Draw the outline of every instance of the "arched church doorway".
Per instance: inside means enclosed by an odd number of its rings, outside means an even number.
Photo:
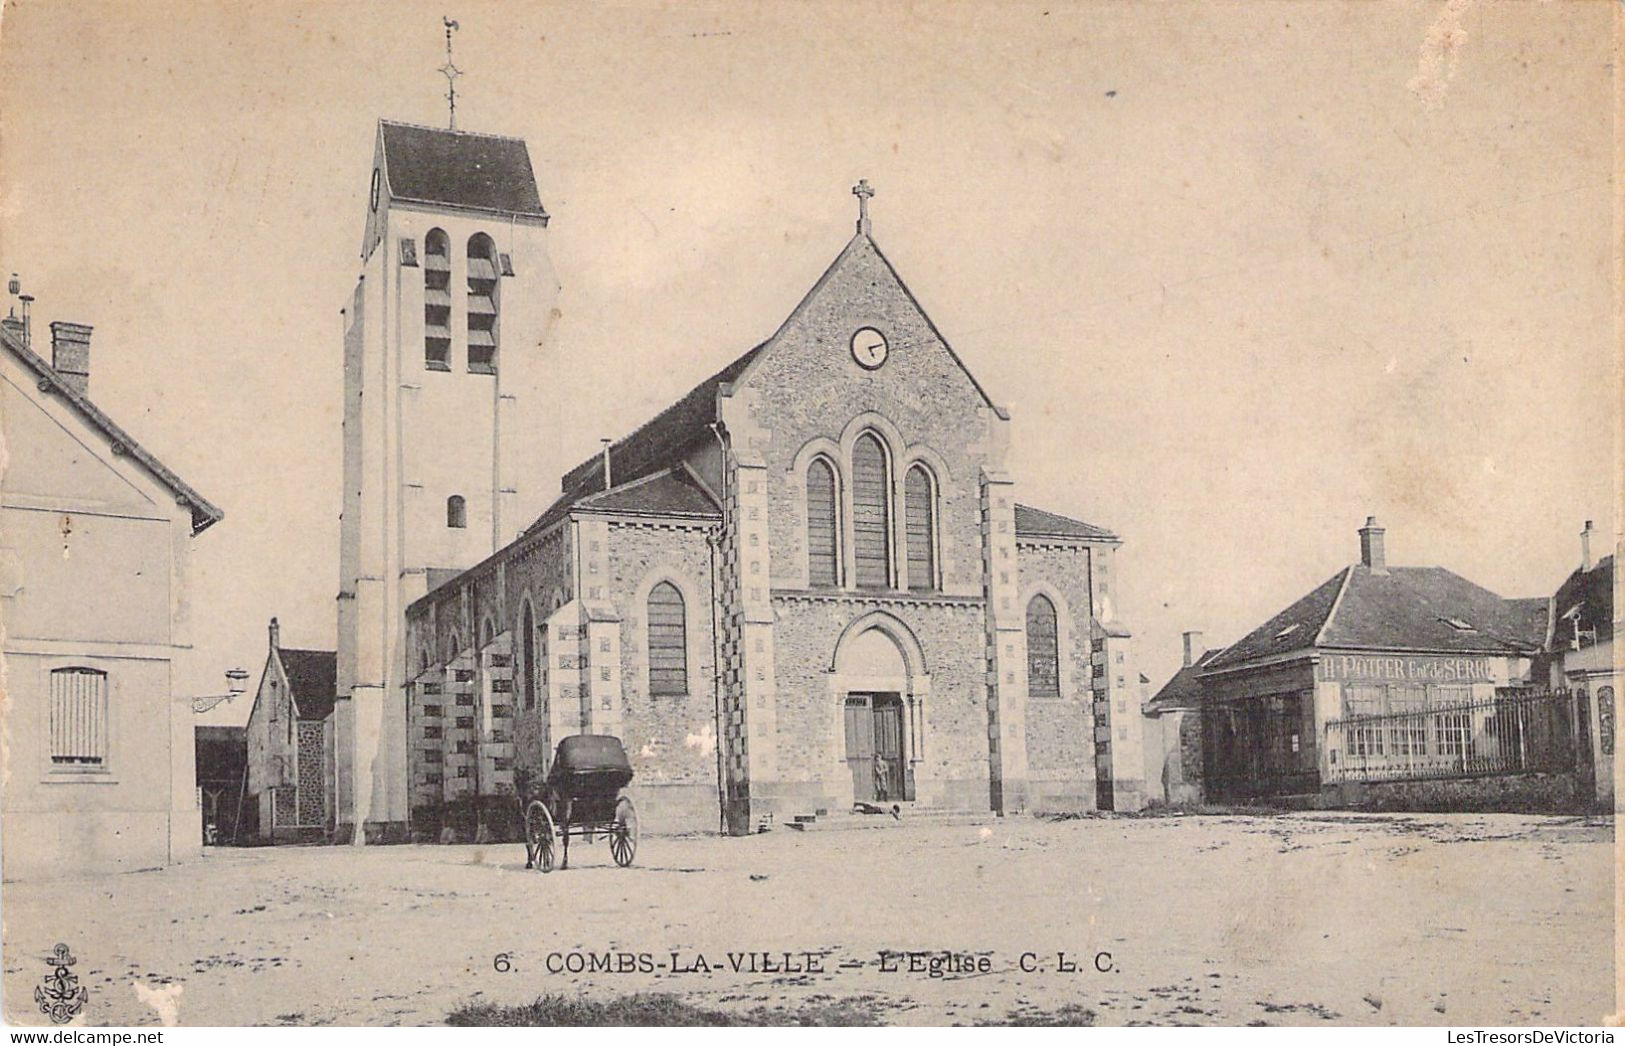
[[[905,697],[909,692],[908,664],[896,641],[882,629],[874,626],[851,637],[842,645],[836,666],[838,676],[857,684],[842,693],[846,764],[852,776],[854,801],[880,803],[914,799],[908,737],[914,732],[905,713]]]

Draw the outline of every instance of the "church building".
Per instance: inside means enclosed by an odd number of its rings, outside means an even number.
[[[857,231],[777,330],[639,427],[566,473],[550,506],[516,517],[547,484],[525,449],[550,422],[541,383],[550,350],[545,320],[558,289],[544,247],[548,221],[522,140],[381,123],[364,257],[346,336],[345,503],[337,701],[339,825],[368,838],[494,838],[514,831],[515,787],[542,774],[559,738],[582,732],[622,738],[635,768],[634,795],[648,830],[752,832],[760,823],[872,803],[888,808],[1024,812],[1138,808],[1143,801],[1138,688],[1126,628],[1109,618],[1118,537],[1106,529],[1022,504],[1009,465],[1010,416],[962,363],[875,242],[867,209],[873,190],[859,182]]]

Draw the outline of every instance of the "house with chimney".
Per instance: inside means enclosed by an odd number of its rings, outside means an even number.
[[[0,612],[5,624],[7,775],[0,798],[5,879],[151,868],[185,860],[200,853],[199,809],[195,785],[193,719],[189,696],[178,691],[179,666],[190,650],[188,560],[195,537],[221,520],[223,514],[112,419],[90,396],[91,326],[53,322],[49,360],[35,351],[27,305],[13,280],[12,293],[25,312],[0,321],[0,425],[10,454],[0,481]]]
[[[283,647],[279,622],[274,616],[269,622],[267,656],[246,727],[247,768],[245,805],[250,809],[246,819],[259,841],[278,843],[325,841],[331,837],[334,825],[335,735],[333,721],[336,691],[336,651]]]
[[[1203,791],[1208,801],[1298,798],[1319,805],[1379,805],[1434,808],[1562,805],[1573,765],[1573,713],[1565,694],[1530,691],[1532,667],[1547,643],[1550,600],[1502,597],[1441,566],[1394,566],[1387,561],[1384,529],[1371,517],[1359,531],[1360,557],[1233,643],[1190,666],[1201,691]],[[1172,694],[1170,703],[1190,703]]]
[[[1572,690],[1576,704],[1577,734],[1582,739],[1579,751],[1582,772],[1597,804],[1611,809],[1614,793],[1614,759],[1616,731],[1616,696],[1621,674],[1613,643],[1619,627],[1619,602],[1616,598],[1615,556],[1610,554],[1594,560],[1594,542],[1602,539],[1588,519],[1581,533],[1581,565],[1557,588],[1551,603],[1550,627],[1544,651],[1535,669],[1535,679],[1550,687]]]

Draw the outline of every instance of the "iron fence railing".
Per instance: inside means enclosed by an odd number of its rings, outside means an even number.
[[[1325,723],[1328,781],[1385,781],[1569,770],[1575,765],[1576,753],[1572,695],[1567,691],[1504,691],[1493,698],[1438,705],[1404,712],[1354,716]]]

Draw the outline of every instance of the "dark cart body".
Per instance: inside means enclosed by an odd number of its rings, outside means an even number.
[[[560,740],[539,795],[525,796],[524,814],[528,867],[536,867],[545,872],[553,869],[555,841],[562,852],[561,868],[568,868],[569,840],[572,836],[590,841],[601,834],[609,841],[612,858],[622,868],[632,864],[638,842],[638,822],[634,803],[624,792],[634,775],[620,739],[605,735],[576,735]]]

